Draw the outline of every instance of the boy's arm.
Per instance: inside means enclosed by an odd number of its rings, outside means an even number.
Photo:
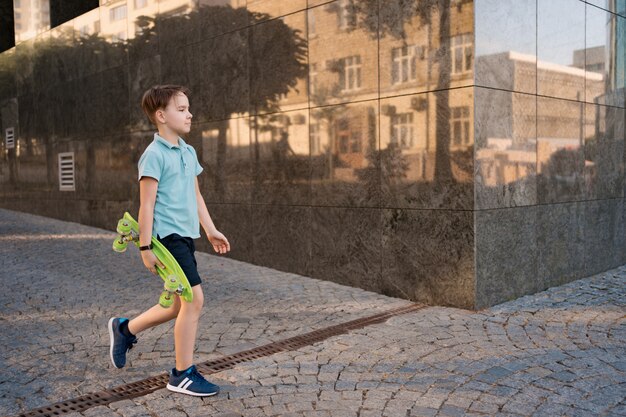
[[[158,183],[156,179],[149,177],[142,177],[140,181],[140,204],[138,220],[140,235],[140,246],[146,246],[150,245],[152,237],[152,232],[154,216],[154,207],[156,198]],[[151,250],[140,251],[144,264],[152,273],[156,274],[155,264],[162,268],[165,268],[158,260]]]
[[[207,236],[215,251],[221,254],[227,253],[230,249],[230,244],[224,235],[217,230],[212,220],[200,191],[198,181],[196,176],[195,183],[196,195],[199,219],[200,222]]]

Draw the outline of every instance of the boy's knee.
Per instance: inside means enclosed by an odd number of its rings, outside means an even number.
[[[202,293],[200,293],[199,296],[195,296],[192,302],[192,305],[195,310],[199,312],[202,308],[204,303],[204,299]]]
[[[203,294],[201,289],[198,285],[194,287],[192,287],[193,291],[193,300],[189,303],[185,303],[185,308],[194,313],[199,314],[201,311],[203,306],[204,300]]]

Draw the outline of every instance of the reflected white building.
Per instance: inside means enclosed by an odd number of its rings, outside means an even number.
[[[50,15],[49,0],[13,0],[15,39],[16,44],[26,40],[31,39],[44,32],[50,29]]]

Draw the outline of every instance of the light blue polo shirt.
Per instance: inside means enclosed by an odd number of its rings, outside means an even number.
[[[193,147],[185,143],[183,139],[179,137],[178,146],[171,144],[155,132],[153,141],[145,150],[138,163],[139,180],[145,176],[155,178],[158,182],[157,194],[155,203],[152,236],[158,235],[162,238],[176,232],[183,237],[200,238],[200,231],[195,186],[195,179],[203,170],[198,161],[196,152]]]

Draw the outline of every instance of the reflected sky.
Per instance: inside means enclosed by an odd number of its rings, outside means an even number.
[[[533,33],[528,31],[534,29],[534,13],[528,14],[535,10],[535,0],[522,0],[507,3],[506,10],[503,11],[502,2],[497,0],[476,0],[476,23],[477,33],[476,56],[512,51],[535,55],[537,47]],[[572,51],[569,47],[572,36],[583,36],[579,29],[585,27],[585,15],[581,13],[569,14],[564,18],[564,11],[573,5],[578,8],[584,7],[583,3],[577,0],[539,0],[539,11],[538,18],[541,37],[550,39],[551,48],[548,55],[543,58],[550,62],[563,65],[572,65],[573,61]],[[586,19],[587,29],[587,47],[606,45],[606,18],[597,19],[596,14],[592,14],[593,18]],[[511,18],[493,18],[500,13],[505,14]],[[519,17],[532,17],[532,22]],[[526,31],[529,36],[518,36]],[[481,41],[481,37],[485,37],[485,41]]]

